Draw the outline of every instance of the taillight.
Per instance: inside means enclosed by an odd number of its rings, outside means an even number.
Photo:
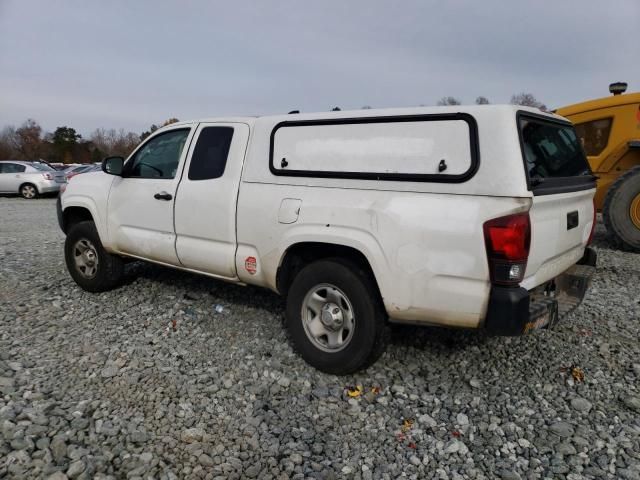
[[[506,285],[517,285],[523,280],[529,254],[531,235],[531,225],[528,213],[520,213],[497,218],[486,221],[483,225],[491,282],[495,284]]]
[[[595,199],[593,201],[593,220],[591,230],[588,238],[587,245],[591,245],[595,231],[596,224],[597,218],[597,212],[596,208]]]
[[[52,180],[55,178],[49,173],[42,173],[43,177],[47,180]]]

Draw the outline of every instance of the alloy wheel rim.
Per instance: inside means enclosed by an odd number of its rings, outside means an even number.
[[[332,284],[324,283],[311,288],[303,299],[301,316],[305,333],[314,346],[325,352],[336,353],[346,348],[352,339],[355,328],[355,318],[352,305],[347,296],[338,288]]]
[[[90,279],[94,278],[96,275],[98,270],[99,258],[95,247],[92,242],[87,239],[80,239],[74,244],[73,251],[73,257],[76,270],[85,278]]]
[[[632,221],[636,228],[640,229],[640,193],[638,193],[632,201],[630,207],[630,216]]]
[[[35,189],[33,186],[27,185],[22,188],[23,196],[26,198],[31,199],[35,197]]]

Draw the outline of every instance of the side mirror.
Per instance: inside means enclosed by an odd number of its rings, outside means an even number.
[[[103,160],[102,165],[102,171],[108,174],[118,176],[122,176],[124,162],[124,158],[119,156],[115,156],[113,157],[108,157]]]

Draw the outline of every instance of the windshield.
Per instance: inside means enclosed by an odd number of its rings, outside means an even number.
[[[531,181],[552,178],[561,178],[581,176],[591,174],[586,157],[572,125],[556,121],[522,115],[519,120],[523,150],[528,176]]]
[[[34,163],[36,162],[32,163],[29,165],[36,169],[42,171],[57,171],[46,164],[40,163]]]

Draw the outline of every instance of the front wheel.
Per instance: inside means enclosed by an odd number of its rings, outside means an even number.
[[[68,271],[76,283],[85,290],[91,292],[100,292],[112,289],[119,284],[124,272],[124,262],[120,257],[109,254],[103,247],[93,221],[83,221],[72,226],[69,231],[65,243],[65,259]]]
[[[386,315],[375,284],[370,275],[354,263],[341,259],[318,260],[303,268],[295,277],[287,296],[286,324],[295,348],[308,363],[323,372],[341,375],[352,373],[370,365],[383,353],[387,337]]]

